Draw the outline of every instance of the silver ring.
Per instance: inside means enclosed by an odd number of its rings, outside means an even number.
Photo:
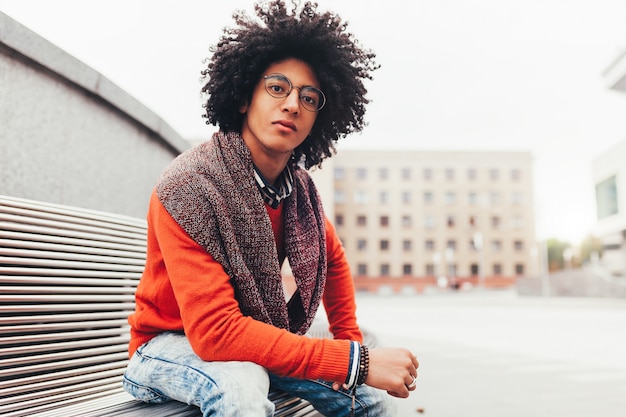
[[[414,388],[416,385],[416,377],[413,377],[413,381],[406,387],[409,389]]]

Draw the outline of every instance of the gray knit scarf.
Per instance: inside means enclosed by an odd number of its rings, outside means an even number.
[[[309,329],[320,303],[325,283],[327,267],[324,216],[321,201],[312,180],[306,171],[293,164],[294,190],[284,202],[285,250],[297,284],[304,310],[304,318],[294,329],[290,327],[283,290],[278,255],[270,220],[254,177],[251,155],[240,134],[217,132],[212,139],[178,156],[164,172],[157,185],[157,196],[167,211],[189,236],[221,264],[230,278],[242,313],[255,319],[302,335]]]

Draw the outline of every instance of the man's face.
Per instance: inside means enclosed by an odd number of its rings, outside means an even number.
[[[305,107],[301,100],[301,96],[309,108],[314,107],[314,97],[308,95],[307,88],[303,92],[302,88],[307,86],[321,88],[311,67],[302,61],[290,58],[273,64],[268,67],[254,89],[250,102],[242,106],[240,110],[244,115],[241,135],[253,155],[253,160],[257,164],[259,158],[265,159],[270,158],[276,162],[287,163],[294,149],[304,141],[310,132],[317,117],[317,111],[311,111]],[[283,79],[278,77],[268,79],[263,78],[270,75],[282,75],[291,83],[292,89],[286,97],[278,97],[273,96],[287,93],[289,86],[281,89],[281,84],[274,84],[274,79]],[[266,88],[266,81],[269,88],[273,95],[269,94]]]

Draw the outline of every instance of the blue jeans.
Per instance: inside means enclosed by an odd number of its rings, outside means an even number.
[[[334,391],[330,382],[281,377],[269,374],[265,368],[250,362],[207,362],[200,359],[193,351],[186,337],[177,333],[164,333],[149,341],[138,349],[129,362],[123,381],[124,388],[137,399],[147,402],[156,403],[175,400],[200,407],[204,416],[221,416],[271,417],[274,413],[274,404],[267,398],[270,386],[307,400],[321,413],[329,417],[338,417],[349,416],[352,403],[351,394],[344,390]],[[395,415],[395,406],[388,395],[383,391],[363,385],[357,388],[355,407],[355,416],[385,417]]]

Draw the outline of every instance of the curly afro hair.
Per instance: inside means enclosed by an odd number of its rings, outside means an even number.
[[[316,121],[309,136],[293,153],[292,159],[304,163],[305,168],[320,166],[323,160],[335,153],[335,144],[338,139],[363,129],[367,90],[363,84],[363,79],[372,79],[371,72],[379,67],[374,60],[376,54],[362,48],[352,34],[346,31],[347,23],[342,22],[340,17],[332,12],[318,13],[316,3],[307,2],[301,7],[294,1],[290,13],[282,0],[274,0],[269,3],[255,3],[255,12],[262,22],[255,21],[242,11],[234,12],[235,28],[226,28],[219,42],[210,49],[213,55],[201,76],[205,83],[201,91],[208,97],[204,105],[207,124],[219,125],[220,129],[226,132],[240,132],[244,116],[239,111],[241,104],[250,101],[254,89],[264,71],[272,64],[290,58],[302,60],[313,68],[327,99],[325,107],[318,113]]]

